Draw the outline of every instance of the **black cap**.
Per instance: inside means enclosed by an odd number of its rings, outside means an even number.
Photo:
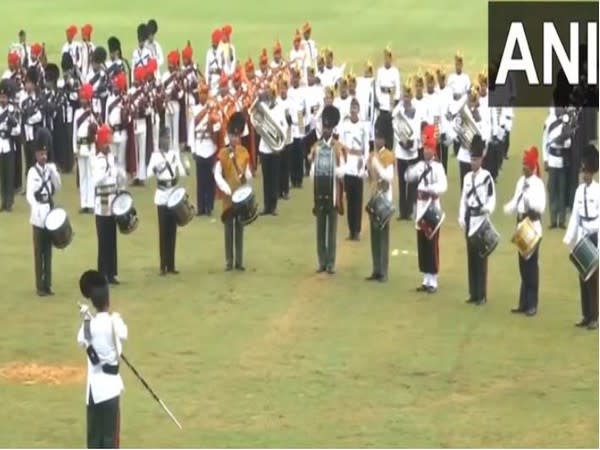
[[[338,124],[340,120],[340,112],[335,106],[329,105],[324,107],[322,114],[322,121],[323,127],[330,128],[335,128]]]
[[[25,80],[30,82],[34,84],[37,84],[39,79],[39,73],[37,68],[35,67],[29,67],[27,71]]]
[[[84,298],[90,299],[95,307],[99,309],[103,308],[108,303],[109,297],[109,286],[107,278],[96,270],[88,270],[81,275],[79,284],[80,286],[80,290]]]
[[[480,134],[475,134],[472,139],[470,151],[471,157],[482,157],[485,145],[483,140]]]
[[[599,157],[598,150],[593,144],[589,144],[583,149],[582,160],[582,170],[594,174],[598,172],[599,164]]]
[[[138,42],[141,42],[147,40],[148,36],[148,32],[146,24],[139,24],[137,30],[137,34]]]
[[[121,44],[118,38],[114,36],[112,36],[108,38],[107,43],[108,48],[111,53],[118,51],[120,52],[121,50]]]
[[[60,75],[60,71],[58,66],[56,64],[52,63],[48,63],[45,69],[45,77],[47,82],[51,83],[55,83],[57,82]]]
[[[235,112],[231,117],[227,125],[227,130],[229,134],[239,135],[243,132],[245,125],[245,119],[243,113],[239,112]]]
[[[9,79],[2,79],[0,82],[0,95],[4,95],[9,96],[11,95],[11,88]]]
[[[72,57],[69,52],[65,52],[62,54],[61,61],[61,67],[63,71],[67,71],[73,69],[74,65]]]
[[[43,127],[39,128],[35,136],[35,151],[47,151],[51,148],[52,144],[52,134],[47,128]]]
[[[105,48],[101,46],[95,48],[92,57],[92,61],[97,64],[104,64],[107,58],[107,53]]]
[[[386,114],[380,114],[377,118],[374,125],[374,133],[376,138],[384,139],[386,148],[391,149],[393,146],[393,137],[394,137],[392,121],[391,116]]]
[[[147,24],[147,28],[148,34],[150,34],[155,35],[158,30],[158,25],[155,19],[150,19]]]

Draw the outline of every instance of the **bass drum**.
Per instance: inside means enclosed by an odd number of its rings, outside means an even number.
[[[573,264],[574,264],[578,271],[582,280],[586,281],[598,270],[599,260],[598,248],[594,244],[588,236],[585,236],[580,239],[572,250],[569,258]]]
[[[54,208],[47,214],[45,221],[45,227],[49,234],[52,244],[59,249],[64,249],[71,243],[73,236],[73,231],[69,219],[65,210],[61,208]]]
[[[480,257],[484,258],[490,255],[494,251],[498,244],[500,239],[500,235],[489,220],[487,218],[468,239],[471,244],[476,247],[477,250]]]
[[[250,224],[256,220],[258,216],[258,207],[252,187],[249,185],[244,185],[235,190],[232,195],[233,213],[240,221],[241,224],[245,226]]]
[[[428,204],[423,213],[417,220],[417,226],[424,234],[427,239],[431,240],[439,230],[445,218],[445,213],[438,208],[436,206],[433,200],[429,199]]]
[[[377,226],[381,229],[385,227],[393,216],[395,211],[394,207],[382,192],[376,192],[371,198],[365,207],[366,211],[373,219]]]
[[[333,194],[335,178],[334,174],[335,168],[335,158],[333,149],[326,145],[322,144],[317,150],[314,162],[315,166],[314,171],[314,201],[315,209],[321,211],[329,211],[333,208],[334,202]]]
[[[136,210],[133,205],[133,198],[129,192],[120,192],[114,199],[111,205],[111,210],[120,232],[123,234],[130,234],[137,228],[139,221]]]
[[[167,200],[167,207],[176,218],[177,225],[181,227],[187,225],[193,218],[195,214],[195,208],[190,204],[188,195],[184,187],[178,187],[172,191]]]

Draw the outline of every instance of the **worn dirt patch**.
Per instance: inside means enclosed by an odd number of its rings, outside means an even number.
[[[9,382],[27,385],[35,385],[39,384],[52,385],[57,385],[80,384],[84,382],[86,374],[84,367],[63,365],[54,366],[32,363],[14,362],[0,366],[0,378]]]

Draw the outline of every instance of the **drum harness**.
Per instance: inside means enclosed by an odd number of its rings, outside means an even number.
[[[177,184],[177,178],[174,173],[170,163],[167,158],[164,152],[160,151],[160,153],[164,160],[165,164],[162,170],[158,171],[157,175],[162,173],[167,169],[171,178],[170,180],[157,180],[157,184],[159,189],[164,190],[172,187]]]
[[[474,197],[478,205],[476,208],[467,206],[466,210],[465,219],[465,224],[466,236],[469,237],[470,221],[470,217],[477,217],[483,215],[481,211],[483,204],[477,193],[477,188],[485,185],[489,183],[491,177],[487,177],[483,182],[478,185],[475,184],[475,173],[472,173],[472,186],[470,190],[467,194],[467,198]]]
[[[525,203],[525,213],[517,213],[517,224],[521,223],[525,218],[529,218],[532,222],[541,220],[541,214],[529,208],[527,203]],[[518,209],[518,205],[523,198],[525,191],[529,188],[529,184],[525,181],[516,203]]]
[[[51,210],[54,209],[53,192],[54,191],[52,183],[48,185],[49,179],[44,178],[43,173],[36,164],[32,167],[34,167],[39,176],[41,180],[41,184],[39,189],[34,193],[34,197],[37,202],[44,204],[49,204]]]
[[[100,197],[101,208],[108,208],[109,204],[108,200],[110,195],[116,193],[116,184],[114,183],[96,187],[95,194]],[[103,154],[106,162],[105,175],[108,174],[111,169],[111,166],[108,159],[107,155]]]
[[[432,168],[430,164],[425,163],[425,169],[422,173],[418,179],[416,185],[417,189],[422,180],[424,181],[426,186],[430,185],[428,178],[427,178],[430,173],[432,173]],[[439,197],[436,195],[428,192],[418,191],[417,196],[419,200],[428,200],[430,199],[435,200]]]

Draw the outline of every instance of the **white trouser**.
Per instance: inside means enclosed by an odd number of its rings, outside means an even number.
[[[146,181],[146,135],[147,131],[146,122],[146,118],[143,119],[135,119],[135,141],[136,161],[137,165],[135,178],[141,181]]]
[[[127,140],[126,139],[111,143],[111,151],[115,157],[116,162],[118,167],[125,171],[126,169],[126,156]]]
[[[80,208],[94,208],[95,204],[94,192],[95,188],[92,173],[91,156],[78,156],[79,192],[80,190]]]
[[[159,144],[160,126],[160,118],[158,114],[154,114],[152,122],[153,144],[153,151],[157,152],[159,151],[159,147],[158,142]]]
[[[179,128],[180,110],[180,106],[179,102],[169,101],[166,108],[165,117],[166,126],[170,129],[170,133],[171,143],[170,149],[179,149]]]

